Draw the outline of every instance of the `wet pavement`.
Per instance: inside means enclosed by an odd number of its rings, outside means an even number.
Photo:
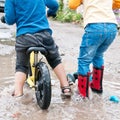
[[[83,101],[77,93],[77,82],[72,86],[73,90],[73,94],[70,100],[65,99],[61,99],[60,93],[61,93],[58,80],[50,68],[52,80],[54,83],[52,87],[52,98],[50,106],[47,110],[41,110],[37,104],[34,91],[26,85],[24,87],[24,91],[25,95],[22,102],[18,99],[14,99],[11,95],[14,88],[14,80],[15,54],[14,45],[15,37],[14,39],[15,33],[15,26],[8,26],[4,24],[0,23],[0,107],[0,120],[120,120],[120,103],[115,103],[109,100],[112,95],[117,96],[120,100],[120,51],[119,53],[120,47],[120,36],[117,36],[114,42],[108,50],[105,55],[105,67],[104,80],[103,85],[104,91],[102,95],[98,95],[90,91],[90,99]],[[82,35],[83,33],[83,29],[80,25],[76,25],[71,23],[61,23],[54,21],[50,21],[50,25],[53,30],[53,36],[57,44],[58,44],[63,61],[66,73],[71,73],[76,71],[77,67],[77,58]],[[14,118],[16,112],[18,116]]]

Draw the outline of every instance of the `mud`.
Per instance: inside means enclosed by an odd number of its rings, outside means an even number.
[[[120,120],[120,103],[115,103],[109,100],[110,96],[114,95],[120,99],[120,66],[120,55],[119,51],[120,47],[120,36],[117,36],[114,42],[106,53],[105,56],[105,67],[104,80],[103,85],[104,91],[102,95],[98,95],[90,91],[90,99],[82,100],[80,96],[78,95],[77,90],[77,82],[72,86],[73,90],[73,94],[71,100],[63,99],[61,97],[61,92],[59,82],[52,70],[50,68],[52,80],[53,84],[52,89],[52,98],[50,106],[47,110],[41,110],[36,101],[34,89],[29,88],[25,83],[24,90],[25,95],[22,101],[19,99],[14,99],[11,95],[14,88],[14,76],[15,58],[16,60],[14,46],[15,40],[14,35],[15,37],[15,26],[8,26],[0,23],[0,107],[0,120]],[[83,28],[79,25],[65,23],[61,23],[54,21],[50,20],[50,25],[53,30],[53,36],[55,40],[59,47],[61,56],[62,57],[66,73],[74,73],[77,69],[77,58],[79,50],[79,46],[83,32]],[[13,115],[16,113],[17,117]]]

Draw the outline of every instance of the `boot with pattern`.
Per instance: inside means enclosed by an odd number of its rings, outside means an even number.
[[[104,67],[103,66],[100,68],[95,68],[94,66],[93,71],[92,75],[93,73],[92,79],[92,83],[91,81],[90,86],[93,92],[100,93],[104,92],[103,91],[102,83],[103,79],[103,75]]]
[[[83,98],[88,97],[89,99],[89,74],[85,76],[81,75],[78,75],[78,89],[80,94]]]

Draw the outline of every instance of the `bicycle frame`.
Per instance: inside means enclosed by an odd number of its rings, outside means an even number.
[[[34,54],[36,53],[32,52],[30,54],[30,69],[31,75],[29,77],[28,75],[27,82],[29,85],[29,86],[33,88],[34,86],[35,88],[35,67],[36,61],[35,63],[36,59],[38,59],[38,57]],[[36,57],[37,57],[37,58],[36,58]]]
[[[30,73],[32,73],[28,76],[27,80],[27,84],[28,83],[30,87],[34,88],[35,86],[36,74],[37,70],[36,72],[36,66],[38,62],[38,56],[39,50],[42,54],[46,55],[44,54],[47,54],[47,51],[42,47],[32,47],[28,49],[27,54],[30,54],[30,67],[29,65],[30,69]]]

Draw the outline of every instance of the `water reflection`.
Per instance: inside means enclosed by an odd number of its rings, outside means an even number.
[[[56,83],[53,87],[52,85],[52,100],[49,109],[47,110],[42,111],[39,107],[36,102],[36,99],[34,94],[34,90],[30,89],[26,84],[24,87],[25,98],[21,98],[24,100],[14,99],[11,95],[13,89],[13,85],[12,84],[6,85],[6,83],[4,83],[5,88],[4,86],[0,91],[0,105],[2,109],[0,109],[0,120],[13,120],[13,114],[18,113],[19,113],[19,119],[17,120],[38,120],[39,117],[39,120],[56,120],[54,119],[61,120],[102,120],[119,120],[120,118],[120,104],[112,103],[114,102],[109,101],[109,96],[115,94],[117,95],[117,93],[115,93],[116,89],[116,84],[106,83],[105,84],[104,94],[102,95],[98,95],[94,93],[90,93],[92,94],[90,99],[82,100],[79,95],[78,96],[76,89],[77,91],[76,85],[73,87],[74,93],[71,99],[72,100],[65,100],[61,99],[60,93],[59,84],[57,81]],[[112,91],[110,90],[112,85],[113,88]],[[119,94],[120,90],[117,91]],[[12,80],[10,77],[9,79],[12,81]]]
[[[67,100],[61,99],[60,93],[61,93],[59,82],[56,79],[53,73],[51,72],[53,74],[52,76],[55,82],[53,86],[52,87],[52,98],[50,106],[47,111],[46,109],[45,111],[41,110],[37,104],[34,91],[26,85],[24,86],[24,90],[25,96],[21,99],[23,100],[15,99],[11,96],[11,94],[13,90],[14,75],[15,57],[15,53],[13,48],[11,52],[10,50],[10,54],[0,56],[0,64],[1,68],[0,73],[0,105],[2,109],[0,109],[0,120],[13,120],[13,115],[17,113],[18,120],[38,120],[39,117],[39,120],[56,120],[54,119],[61,120],[102,120],[119,120],[120,118],[120,103],[116,104],[108,100],[111,95],[117,95],[120,99],[120,96],[118,96],[120,92],[120,84],[117,82],[108,81],[104,81],[104,91],[103,95],[99,95],[95,94],[90,91],[90,99],[83,100],[78,94],[77,89],[77,80],[74,86],[72,88],[74,92],[72,97],[71,100]],[[105,77],[105,78],[109,76],[111,78],[110,76],[112,75],[108,74]],[[70,61],[68,62],[64,62],[70,65]],[[72,66],[73,65],[69,66],[71,68]]]

